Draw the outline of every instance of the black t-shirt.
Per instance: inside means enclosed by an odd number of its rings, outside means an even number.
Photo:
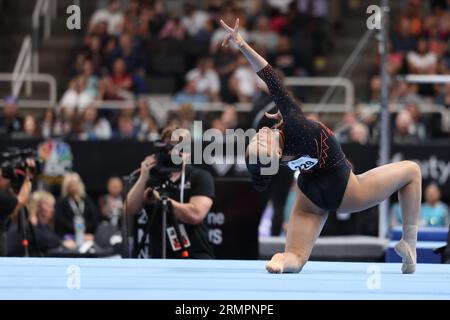
[[[7,223],[9,215],[13,213],[14,210],[17,205],[17,198],[9,193],[4,191],[0,191],[0,256],[6,256],[7,252],[7,237],[6,235]]]
[[[12,214],[14,210],[17,205],[17,198],[9,193],[8,192],[0,191],[0,220],[5,219],[11,214]]]
[[[138,258],[161,258],[162,244],[162,213],[159,205],[151,204],[147,204],[136,216],[135,244],[134,249],[134,256]],[[189,253],[189,258],[200,259],[210,259],[214,257],[212,246],[208,239],[208,228],[205,221],[198,225],[191,225],[178,221],[182,234],[186,236],[190,245],[186,248]],[[191,197],[196,196],[206,196],[214,200],[215,195],[214,180],[210,173],[204,170],[187,166],[186,171],[184,197],[184,203],[188,203]],[[175,231],[171,218],[168,214],[167,219],[166,242],[166,258],[180,258],[181,248],[176,244]],[[174,190],[168,194],[170,199],[180,201],[180,190]],[[174,183],[180,186],[180,179]]]

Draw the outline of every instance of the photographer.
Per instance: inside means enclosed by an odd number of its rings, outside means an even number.
[[[177,187],[168,191],[169,206],[178,224],[188,255],[181,255],[182,251],[174,237],[174,227],[171,223],[170,214],[167,215],[166,246],[166,258],[176,258],[187,257],[197,259],[210,259],[214,258],[212,247],[208,239],[208,230],[205,219],[213,203],[214,195],[214,182],[212,176],[206,171],[184,164],[180,168],[170,174],[169,179]],[[141,165],[139,178],[129,193],[127,199],[127,214],[137,214],[136,221],[135,256],[139,258],[162,258],[162,212],[160,202],[161,197],[157,187],[149,186],[155,171],[160,165],[157,160],[158,156],[152,155],[145,158]],[[178,128],[174,126],[165,129],[160,137],[165,143],[173,145],[181,141],[171,141],[172,133]],[[188,130],[181,138],[190,140]],[[182,188],[182,180],[183,170],[185,178],[184,188]],[[182,192],[184,201],[179,201]]]
[[[33,170],[35,166],[35,163],[33,159],[26,159],[25,161],[27,169],[25,171],[18,174],[23,180],[17,193],[15,194],[11,186],[11,180],[4,178],[4,173],[0,168],[0,181],[1,179],[0,188],[0,256],[6,256],[7,252],[7,240],[6,236],[8,219],[12,214],[17,214],[19,210],[26,205],[32,187],[31,180],[33,176]]]

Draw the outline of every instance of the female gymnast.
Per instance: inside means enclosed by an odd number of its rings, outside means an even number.
[[[406,274],[414,273],[416,268],[416,245],[421,197],[421,176],[420,167],[413,161],[403,161],[378,167],[359,175],[354,174],[333,132],[321,123],[306,119],[304,114],[299,106],[290,95],[270,65],[242,39],[238,30],[239,20],[238,18],[233,29],[221,20],[221,25],[228,32],[221,45],[226,46],[231,42],[235,43],[259,76],[266,84],[279,111],[275,114],[265,114],[269,118],[276,120],[277,124],[272,128],[262,127],[250,142],[247,148],[247,156],[257,156],[263,154],[269,157],[276,157],[283,165],[287,165],[293,170],[301,170],[297,183],[299,188],[296,202],[289,222],[285,252],[275,254],[265,267],[271,273],[289,273],[300,272],[307,261],[330,211],[350,213],[364,210],[378,204],[397,191],[402,211],[403,233],[402,238],[395,247],[396,252],[402,257],[402,272]],[[262,165],[247,165],[257,186],[261,189],[270,182],[270,176],[266,176],[261,173]],[[279,142],[273,148],[273,141]]]

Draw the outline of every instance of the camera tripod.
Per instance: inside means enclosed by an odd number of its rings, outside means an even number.
[[[185,246],[185,244],[181,233],[179,224],[173,212],[173,208],[168,196],[169,190],[177,187],[169,180],[160,185],[157,189],[160,194],[160,199],[157,207],[161,207],[162,211],[162,239],[161,258],[166,260],[167,252],[166,234],[167,226],[167,221],[169,218],[171,223],[175,230],[176,238],[181,248],[180,255],[181,258],[189,258],[189,253]]]
[[[21,244],[24,250],[24,257],[30,257],[29,246],[30,245],[29,236],[30,236],[36,250],[38,256],[42,257],[43,255],[36,237],[35,228],[29,220],[29,214],[27,209],[28,208],[24,207],[19,210],[18,225],[18,231],[21,235]]]

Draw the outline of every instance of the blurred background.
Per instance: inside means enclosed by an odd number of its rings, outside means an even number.
[[[224,133],[228,129],[261,127],[264,112],[273,109],[267,90],[236,48],[220,46],[225,33],[218,23],[221,18],[230,25],[239,17],[241,35],[278,70],[311,119],[323,122],[333,129],[356,173],[361,173],[379,164],[380,116],[380,78],[379,30],[367,28],[367,7],[380,1],[350,0],[249,0],[245,1],[199,0],[72,1],[66,0],[0,0],[0,150],[32,148],[45,161],[40,178],[35,180],[28,206],[30,217],[47,226],[54,240],[41,243],[47,256],[120,256],[124,244],[131,252],[135,241],[135,217],[123,218],[123,196],[127,182],[122,177],[139,167],[142,160],[151,153],[164,128],[171,125],[193,130],[194,120],[201,121],[203,129],[214,128]],[[432,252],[447,243],[449,221],[450,185],[450,1],[390,0],[388,58],[391,161],[410,159],[420,163],[423,176],[423,201],[419,239],[419,262],[442,263],[447,257]],[[295,176],[282,170],[265,193],[254,192],[244,165],[214,163],[200,166],[214,176],[215,196],[211,211],[204,222],[217,259],[264,259],[284,248],[285,232],[295,195]],[[378,206],[360,214],[331,214],[312,255],[315,260],[396,261],[391,242],[399,239],[401,222],[397,196],[393,195],[382,218]],[[75,239],[58,224],[58,215],[67,216],[67,208],[60,203],[76,189],[85,200],[85,217],[92,217],[86,232],[96,245],[85,250],[63,250],[74,246],[66,242]],[[19,235],[11,235],[9,242],[20,244],[10,248],[9,255],[22,255]],[[437,76],[414,82],[406,75]],[[8,181],[0,184],[7,189]]]

